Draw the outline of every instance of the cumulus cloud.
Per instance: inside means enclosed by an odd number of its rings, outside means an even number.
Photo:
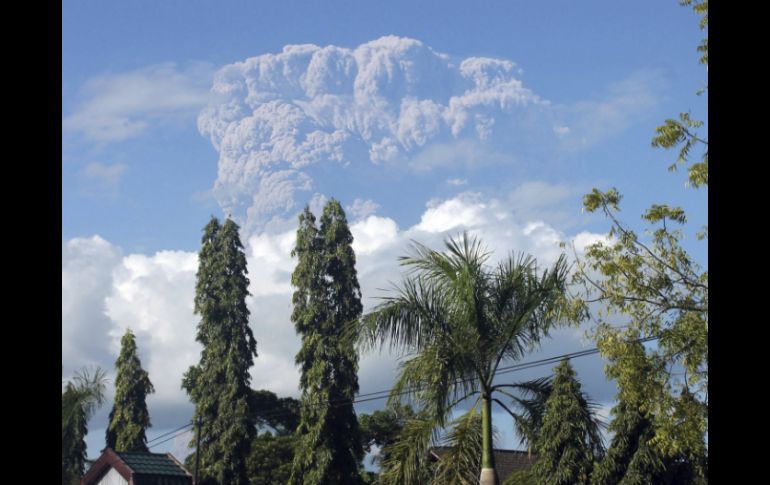
[[[430,233],[444,232],[460,226],[471,227],[485,224],[487,222],[483,214],[486,205],[483,203],[472,203],[480,196],[477,194],[466,193],[456,198],[440,202],[434,201],[430,201],[427,209],[423,214],[420,223],[415,227],[419,230]]]
[[[413,39],[386,36],[351,49],[336,46],[290,45],[277,54],[265,54],[223,67],[215,74],[211,101],[201,113],[198,122],[201,133],[208,137],[220,154],[219,172],[214,191],[222,206],[246,223],[258,227],[274,213],[292,211],[295,191],[312,190],[315,166],[321,163],[334,163],[343,166],[353,163],[371,163],[395,167],[429,168],[436,164],[455,162],[452,158],[430,156],[430,164],[414,162],[425,148],[438,145],[465,147],[463,152],[484,151],[480,147],[495,137],[499,126],[520,121],[518,113],[549,105],[521,83],[514,63],[507,60],[484,58],[453,59]],[[504,126],[505,137],[511,135]]]
[[[109,345],[110,340],[109,333],[112,323],[106,313],[105,301],[112,286],[112,269],[121,259],[121,250],[98,236],[87,238],[74,238],[62,244],[62,358],[64,376],[72,376],[72,371],[86,365],[104,364],[110,362]]]
[[[520,70],[511,60],[476,57],[462,59],[441,53],[415,39],[387,36],[350,48],[307,44],[285,46],[281,52],[260,55],[222,67],[214,76],[209,104],[199,114],[198,127],[219,153],[219,169],[213,192],[221,206],[249,229],[260,230],[276,215],[285,216],[294,212],[297,192],[318,190],[319,175],[355,164],[372,164],[383,170],[425,171],[447,166],[472,166],[515,163],[521,159],[550,151],[583,149],[622,130],[655,105],[661,76],[655,71],[641,71],[611,86],[598,98],[562,106],[543,99],[522,83]]]
[[[119,349],[119,339],[128,326],[135,332],[143,364],[158,391],[147,400],[156,429],[179,427],[191,411],[187,397],[180,388],[182,374],[199,359],[200,345],[194,340],[198,318],[192,313],[197,255],[191,252],[163,251],[151,255],[131,254],[122,256],[119,249],[98,237],[87,239],[74,239],[63,244],[62,301],[63,362],[68,370],[82,363],[97,364],[111,370]],[[351,224],[364,307],[367,312],[385,296],[392,282],[399,282],[403,273],[397,258],[406,253],[411,241],[417,241],[440,250],[445,237],[467,230],[481,237],[492,253],[490,265],[506,256],[510,250],[534,254],[542,264],[551,264],[562,251],[557,243],[570,237],[544,222],[518,220],[504,199],[488,198],[475,193],[463,193],[448,199],[430,201],[417,224],[402,229],[391,217],[370,215]],[[296,239],[293,229],[277,233],[260,233],[244,237],[249,271],[251,297],[247,302],[251,314],[250,323],[258,341],[258,357],[251,372],[253,388],[269,389],[283,396],[298,396],[298,371],[293,362],[301,344],[290,321],[292,289],[289,278],[297,261],[289,255]],[[375,353],[362,355],[359,375],[362,393],[390,388],[397,370],[397,355]],[[573,351],[586,345],[581,339],[582,331],[568,328],[544,348],[544,356]],[[592,389],[606,389],[600,364],[589,366]],[[578,248],[602,236],[582,232],[576,236]],[[95,417],[94,430],[106,426],[106,416]],[[379,402],[363,404],[362,411],[378,408]]]
[[[188,401],[179,391],[182,374],[197,360],[199,347],[194,338],[197,319],[193,313],[193,302],[197,257],[195,253],[176,251],[162,251],[150,256],[132,254],[123,258],[113,271],[112,291],[105,301],[107,315],[113,323],[110,349],[113,355],[118,355],[120,347],[120,338],[127,328],[131,328],[137,339],[137,345],[146,357],[142,362],[156,388],[156,393],[148,399],[148,406],[157,403],[162,407],[183,404]]]
[[[207,87],[210,82],[212,67],[203,63],[196,63],[181,67],[170,62],[146,67],[132,71],[99,75],[87,81],[80,91],[80,100],[69,115],[63,121],[63,129],[67,132],[80,135],[89,141],[100,142],[115,142],[140,135],[156,122],[192,117],[207,102]]]

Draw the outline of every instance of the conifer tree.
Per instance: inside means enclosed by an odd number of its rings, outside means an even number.
[[[592,484],[597,485],[649,485],[660,483],[663,466],[658,450],[652,445],[650,440],[654,437],[654,429],[651,422],[642,412],[638,403],[629,403],[621,401],[613,411],[614,418],[609,427],[614,434],[606,455],[597,465],[592,477]]]
[[[318,230],[315,218],[307,206],[299,218],[296,246],[291,254],[299,259],[291,280],[294,287],[292,320],[302,339],[302,347],[295,360],[301,368],[301,421],[297,431],[298,440],[292,471],[291,483],[310,485],[361,484],[359,470],[363,452],[359,428],[352,402],[358,390],[357,374],[358,358],[353,339],[343,336],[343,327],[360,317],[362,310],[351,235],[344,212],[338,201],[333,199],[325,205]]]
[[[118,451],[148,451],[146,433],[146,429],[151,426],[150,418],[146,403],[147,395],[154,392],[154,388],[137,355],[137,349],[134,334],[128,328],[121,340],[121,351],[116,363],[116,377],[115,384],[116,388],[113,407],[109,416],[109,423],[106,432],[106,446]]]
[[[568,360],[564,359],[555,369],[552,392],[546,403],[546,411],[536,446],[538,457],[534,470],[537,482],[550,485],[588,485],[594,460],[602,450],[602,444],[590,412],[591,405],[587,403],[575,374]]]
[[[203,346],[200,362],[185,374],[182,385],[195,405],[195,420],[201,419],[199,458],[200,484],[239,485],[248,483],[246,462],[256,430],[251,404],[251,395],[249,370],[257,354],[256,341],[248,323],[249,313],[245,301],[249,293],[245,253],[238,234],[238,227],[230,218],[222,225],[213,217],[205,228],[200,252],[196,286],[195,311],[201,317],[196,338]],[[196,446],[199,434],[196,426],[190,447]]]

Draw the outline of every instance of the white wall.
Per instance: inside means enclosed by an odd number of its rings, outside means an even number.
[[[110,468],[109,472],[98,482],[98,485],[128,485],[128,481],[121,476],[114,468]]]

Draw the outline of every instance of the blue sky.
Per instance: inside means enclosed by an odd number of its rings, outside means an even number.
[[[359,272],[366,301],[399,272],[395,259],[411,236],[435,245],[443,236],[470,227],[498,251],[527,250],[546,261],[554,255],[552,239],[595,238],[607,231],[606,220],[581,213],[581,197],[593,187],[617,187],[624,195],[622,218],[632,224],[652,201],[682,204],[694,222],[687,245],[705,266],[707,245],[694,242],[694,229],[706,221],[706,192],[684,188],[685,174],[665,171],[676,155],[649,147],[655,126],[685,110],[705,119],[707,100],[694,94],[707,80],[695,50],[701,37],[695,13],[672,0],[650,2],[398,1],[216,2],[204,1],[64,2],[62,10],[62,147],[63,361],[65,372],[89,363],[112,369],[118,337],[128,325],[135,330],[158,393],[149,401],[157,433],[176,427],[190,409],[178,387],[181,372],[196,359],[191,296],[200,231],[210,215],[222,217],[231,211],[244,230],[254,296],[249,303],[261,348],[253,384],[285,394],[295,392],[264,377],[268,374],[292,376],[282,381],[297,382],[291,359],[298,345],[288,321],[291,232],[296,212],[308,201],[315,207],[327,197],[338,197],[347,209],[359,242]],[[364,392],[387,388],[393,358],[371,357],[362,367]],[[597,361],[583,366],[590,389],[608,404],[613,392]],[[542,351],[544,355],[570,351],[585,343],[576,330]],[[93,420],[88,455],[100,450],[106,410]],[[284,48],[305,43],[316,47]]]

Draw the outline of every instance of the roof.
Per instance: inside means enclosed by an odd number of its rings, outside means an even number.
[[[494,449],[493,451],[495,463],[495,469],[501,483],[512,473],[521,470],[528,470],[533,466],[536,459],[536,454],[525,451],[514,450]],[[449,451],[452,447],[440,446],[432,448],[431,452],[437,459],[441,459],[442,455]]]
[[[192,485],[192,477],[182,464],[169,453],[165,454],[145,452],[117,452],[107,447],[101,455],[93,464],[81,480],[81,485],[96,485],[112,468],[132,485]]]
[[[169,476],[180,476],[185,477],[190,475],[180,465],[177,461],[164,454],[144,452],[118,452],[116,453],[133,472],[137,474],[145,474]]]

